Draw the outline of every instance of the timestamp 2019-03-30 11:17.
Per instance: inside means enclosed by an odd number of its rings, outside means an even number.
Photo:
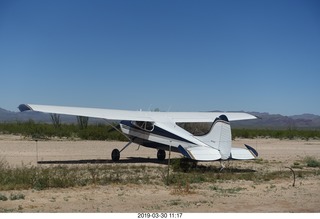
[[[160,218],[167,219],[165,218],[172,219],[181,219],[183,214],[184,213],[137,213],[137,218],[142,219],[147,218],[145,219],[152,218],[157,218],[162,219]]]

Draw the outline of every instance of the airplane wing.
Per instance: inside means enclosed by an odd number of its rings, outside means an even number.
[[[176,122],[181,123],[203,122],[213,122],[215,119],[221,115],[225,115],[227,116],[229,121],[247,120],[251,119],[255,119],[258,118],[250,114],[241,112],[172,112],[168,112],[168,117],[169,117]]]
[[[106,109],[93,108],[75,107],[58,106],[44,105],[26,104],[22,104],[18,107],[21,112],[29,110],[37,111],[47,113],[61,114],[70,115],[91,117],[112,120],[144,121],[154,122],[155,121],[169,121],[174,123],[203,122],[212,122],[218,117],[223,114],[227,116],[230,122],[231,121],[255,119],[258,118],[248,113],[238,112],[159,112],[137,111]]]
[[[104,109],[94,108],[74,107],[58,106],[44,105],[26,104],[22,104],[18,107],[21,112],[30,110],[35,111],[46,113],[61,114],[68,115],[83,116],[87,117],[100,118],[110,120],[117,120],[140,121],[148,121],[152,122],[153,120],[149,117],[147,113],[142,111],[134,111],[120,110]]]

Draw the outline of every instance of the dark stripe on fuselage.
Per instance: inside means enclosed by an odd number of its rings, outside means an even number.
[[[127,126],[131,129],[142,132],[146,134],[152,134],[161,136],[172,139],[188,143],[194,144],[194,143],[187,140],[179,136],[167,131],[167,130],[161,128],[155,125],[154,124],[154,128],[151,132],[149,131],[144,130],[137,127],[132,124],[131,121],[121,121],[120,123]]]
[[[162,149],[168,151],[170,150],[170,146],[165,144],[157,143],[159,142],[150,141],[143,139],[135,137],[131,140],[135,143],[146,147],[158,149]],[[177,147],[171,147],[171,151],[173,152],[177,152],[181,153],[180,152]]]

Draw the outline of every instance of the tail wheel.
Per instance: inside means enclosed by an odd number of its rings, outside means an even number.
[[[159,149],[157,153],[157,159],[161,161],[165,159],[166,155],[166,152],[164,151],[165,150]]]
[[[112,152],[111,157],[113,161],[119,161],[120,157],[120,151],[118,149],[114,149]]]

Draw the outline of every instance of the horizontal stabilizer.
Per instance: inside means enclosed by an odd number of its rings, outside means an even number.
[[[220,160],[221,158],[219,151],[213,148],[207,147],[201,147],[201,146],[185,148],[180,145],[178,148],[179,151],[186,157],[190,159],[201,161],[209,161]]]
[[[250,152],[253,153],[254,156],[257,157],[258,157],[258,152],[252,147],[246,144],[245,145]]]
[[[241,148],[231,148],[231,159],[242,160],[246,160],[255,159],[258,155],[257,151],[253,148],[247,145],[244,145],[248,148],[247,149]]]

